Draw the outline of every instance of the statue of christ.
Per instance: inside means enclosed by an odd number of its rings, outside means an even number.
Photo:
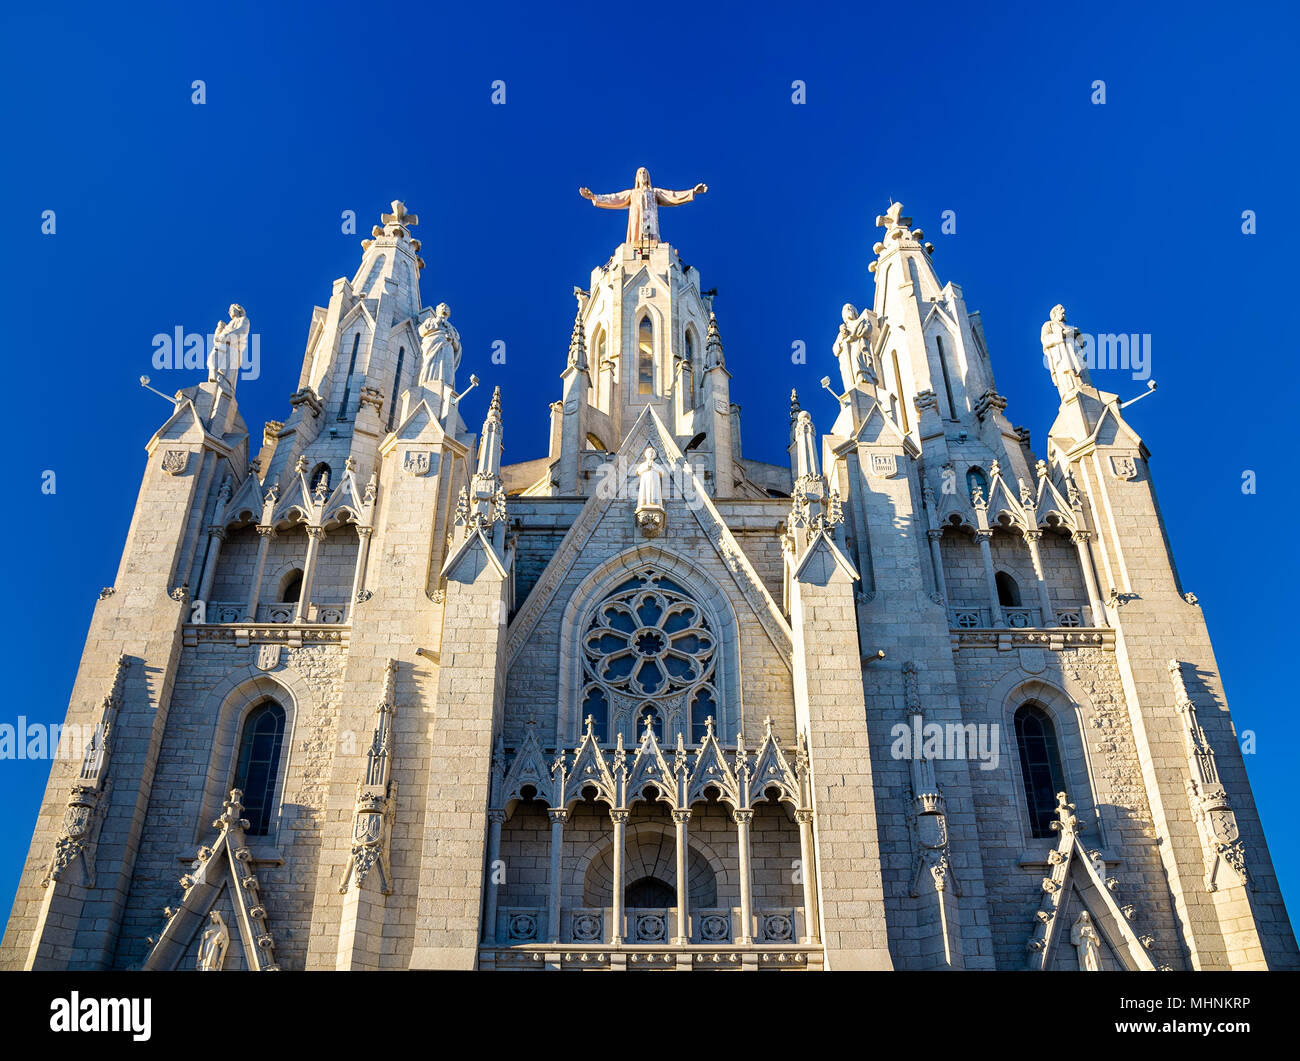
[[[597,194],[585,187],[579,189],[579,194],[601,209],[628,209],[628,222],[625,242],[634,243],[646,241],[657,242],[659,238],[657,209],[658,205],[673,206],[692,201],[696,195],[707,193],[707,185],[700,183],[686,191],[672,191],[653,187],[648,171],[644,166],[637,170],[634,188],[615,193]]]

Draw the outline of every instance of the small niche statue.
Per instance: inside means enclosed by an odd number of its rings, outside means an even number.
[[[210,923],[201,936],[196,965],[197,971],[222,971],[230,937],[228,929],[219,911],[213,909],[209,914]]]

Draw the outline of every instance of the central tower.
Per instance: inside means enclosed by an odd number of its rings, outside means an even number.
[[[579,190],[599,208],[629,210],[626,238],[604,264],[592,270],[588,289],[574,288],[577,308],[562,385],[563,399],[552,404],[549,452],[543,474],[531,481],[512,484],[526,496],[586,496],[592,491],[597,472],[649,406],[668,427],[710,494],[715,497],[768,496],[745,472],[739,458],[739,409],[731,404],[723,348],[709,293],[703,291],[699,271],[683,264],[675,247],[659,239],[658,207],[683,204],[708,190],[702,183],[685,192],[654,188],[645,169],[640,169],[633,189],[605,195]]]

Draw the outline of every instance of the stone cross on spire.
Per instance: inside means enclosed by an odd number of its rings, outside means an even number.
[[[408,213],[403,202],[394,199],[391,204],[391,214],[381,214],[381,220],[385,226],[398,228],[403,230],[419,224],[418,215]],[[385,233],[391,235],[407,235],[405,231]]]

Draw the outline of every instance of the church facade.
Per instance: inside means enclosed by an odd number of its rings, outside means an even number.
[[[659,211],[707,192],[656,189],[643,169],[627,192],[582,195],[601,208],[628,210],[627,237],[574,295],[578,303],[542,458],[503,463],[508,407],[475,394],[449,308],[422,305],[417,219],[397,201],[314,316],[288,418],[250,434],[235,397],[250,324],[238,305],[214,337],[207,379],[175,393],[173,412],[152,438],[119,572],[97,604],[66,720],[94,737],[53,767],[0,955],[2,968],[687,970],[960,969],[1116,970],[1293,968],[1300,964],[1201,611],[1175,571],[1143,445],[1116,396],[1093,387],[1081,338],[1057,306],[1042,335],[1060,409],[1040,456],[1005,414],[980,322],[896,204],[880,217],[868,309],[846,305],[830,358],[839,415],[821,433],[792,393],[786,465],[745,458],[730,372],[758,370],[727,353],[704,280],[659,233]],[[464,411],[487,404],[476,434]]]

